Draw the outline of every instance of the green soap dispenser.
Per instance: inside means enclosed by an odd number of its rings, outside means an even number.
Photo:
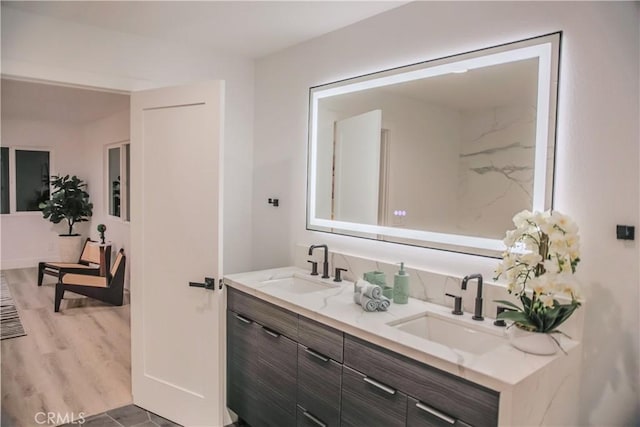
[[[404,264],[402,261],[400,264],[400,270],[394,275],[393,298],[393,302],[397,304],[407,304],[409,296],[409,275],[404,269]]]

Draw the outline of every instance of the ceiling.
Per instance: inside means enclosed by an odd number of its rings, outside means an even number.
[[[407,3],[403,1],[3,1],[0,6],[52,18],[124,33],[130,33],[166,41],[197,46],[236,56],[258,58],[314,38]],[[129,107],[129,99],[126,95],[16,80],[2,79],[1,92],[2,117],[52,121],[80,124],[97,120]]]
[[[207,47],[220,52],[252,58],[258,58],[336,30],[407,3],[403,1],[2,1],[2,6],[49,17],[126,33],[131,33],[163,40]]]
[[[24,119],[40,121],[51,121],[75,124],[83,124],[100,119],[129,108],[129,96],[115,93],[46,84],[7,79],[1,79],[1,102],[2,118]]]

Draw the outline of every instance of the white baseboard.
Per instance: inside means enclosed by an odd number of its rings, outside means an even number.
[[[39,262],[45,261],[48,262],[52,262],[57,260],[57,256],[49,256],[51,257],[37,258],[32,258],[10,259],[6,260],[4,259],[0,260],[0,270],[20,269],[25,268],[37,268]]]

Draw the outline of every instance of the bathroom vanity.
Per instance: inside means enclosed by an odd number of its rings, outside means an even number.
[[[450,308],[411,298],[407,305],[392,305],[389,311],[368,313],[353,303],[353,283],[309,276],[309,272],[295,267],[230,275],[224,278],[227,289],[227,406],[252,426],[438,426],[442,425],[475,426],[572,424],[576,417],[574,401],[578,385],[579,342],[562,339],[564,351],[552,356],[533,356],[512,348],[503,336],[504,329],[492,325],[492,318],[480,323],[467,316],[452,316]]]

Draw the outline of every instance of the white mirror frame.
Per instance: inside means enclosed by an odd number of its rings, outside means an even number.
[[[553,159],[548,162],[549,151],[555,148],[555,124],[550,126],[550,119],[555,119],[558,81],[560,32],[491,48],[372,74],[366,76],[310,88],[308,180],[307,207],[307,230],[324,231],[348,235],[348,232],[368,233],[421,242],[416,245],[488,256],[497,256],[506,249],[502,240],[462,235],[357,223],[318,218],[316,214],[317,161],[318,149],[317,133],[318,102],[323,98],[452,73],[538,57],[537,123],[534,167],[533,210],[542,211],[552,208]]]

